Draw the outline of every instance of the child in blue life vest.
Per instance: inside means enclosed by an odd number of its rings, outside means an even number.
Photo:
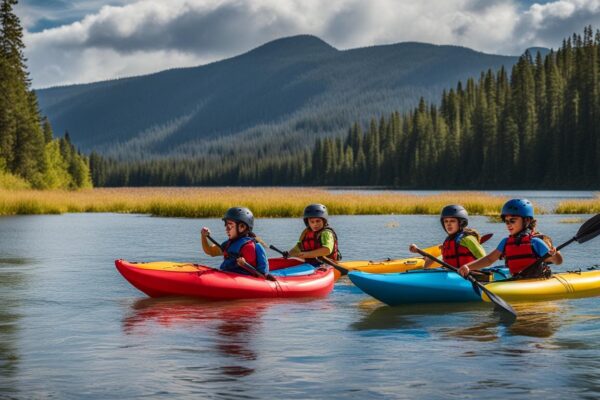
[[[527,199],[512,199],[505,203],[501,212],[501,218],[505,222],[509,235],[501,241],[497,248],[486,256],[462,266],[458,272],[463,276],[467,276],[471,270],[477,270],[490,265],[502,257],[505,259],[505,263],[513,277],[522,278],[546,278],[552,275],[547,263],[561,264],[563,260],[561,254],[553,246],[550,238],[536,231],[537,222],[534,218],[534,207]],[[551,256],[535,268],[527,268],[547,253]]]
[[[306,227],[301,234],[298,243],[288,252],[284,252],[284,257],[291,256],[302,258],[308,263],[315,265],[322,264],[315,258],[324,256],[336,261],[342,259],[338,249],[338,241],[336,233],[328,224],[328,212],[326,206],[319,204],[310,204],[304,210],[303,219]]]
[[[201,239],[202,247],[205,253],[213,257],[223,255],[224,259],[220,267],[221,270],[248,275],[251,273],[242,267],[246,262],[256,269],[260,273],[267,275],[269,271],[268,261],[265,250],[261,244],[256,241],[256,235],[253,233],[254,219],[252,212],[247,208],[243,207],[234,207],[227,210],[223,218],[226,233],[229,239],[221,244],[222,250],[217,246],[210,244],[207,239],[211,232],[207,227],[203,227],[201,231]]]
[[[442,259],[447,263],[458,268],[467,263],[473,261],[486,255],[485,251],[479,242],[480,238],[478,232],[473,229],[467,227],[468,223],[468,214],[465,208],[460,205],[448,205],[443,208],[440,217],[440,221],[447,234],[447,236],[442,245]],[[435,262],[429,259],[425,260],[424,268],[429,268]],[[409,251],[416,253],[416,244],[410,244]]]

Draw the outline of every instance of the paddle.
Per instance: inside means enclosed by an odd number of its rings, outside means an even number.
[[[241,267],[256,277],[260,277],[264,279],[268,278],[263,274],[257,270],[251,265],[247,262],[243,262],[245,263]],[[207,235],[208,240],[210,241],[218,247],[223,251],[223,247],[217,242],[209,235]]]
[[[575,241],[581,244],[586,242],[600,235],[600,214],[596,214],[595,216],[587,220],[579,229],[576,235],[564,243],[555,248],[558,251]],[[545,260],[552,256],[548,253],[543,256],[517,274],[513,275],[512,279],[517,279],[523,275],[528,270],[538,267]]]
[[[316,257],[317,260],[322,261],[322,262],[332,266],[340,272],[342,276],[348,274],[349,270],[338,264],[328,258],[323,256],[324,257]],[[284,254],[285,253],[273,245],[271,245],[268,247],[279,253],[283,256]]]
[[[340,272],[341,275],[343,276],[347,275],[350,271],[327,257],[323,256],[319,257],[317,257],[317,260],[323,261],[325,263],[333,267]]]
[[[485,287],[482,283],[478,282],[474,277],[469,274],[465,279],[470,281],[474,286],[476,286],[488,296],[491,301],[501,309],[506,312],[510,314],[515,318],[518,316],[512,307],[502,299],[487,289]],[[418,248],[416,248],[416,251],[423,256],[432,260],[440,264],[444,267],[454,272],[458,273],[458,269],[451,265],[429,254]]]
[[[479,243],[482,244],[483,244],[493,237],[493,233],[489,233],[480,237]]]

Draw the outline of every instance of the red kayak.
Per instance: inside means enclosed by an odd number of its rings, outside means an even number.
[[[145,263],[136,263],[123,260],[116,260],[115,264],[119,272],[135,287],[151,297],[176,296],[189,296],[212,300],[224,300],[258,298],[286,298],[309,297],[325,297],[332,291],[334,283],[334,274],[332,267],[322,267],[314,269],[309,275],[295,276],[280,276],[273,281],[255,277],[217,270],[203,265],[188,263],[180,263],[165,261]]]

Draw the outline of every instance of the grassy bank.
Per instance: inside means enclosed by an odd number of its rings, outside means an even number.
[[[593,214],[600,213],[600,195],[597,195],[595,199],[577,200],[572,200],[564,201],[559,203],[556,209],[556,214]]]
[[[56,214],[70,212],[106,212],[150,214],[156,216],[183,217],[220,217],[230,206],[243,205],[251,208],[257,217],[300,217],[305,206],[311,203],[322,203],[327,205],[331,215],[403,214],[438,214],[444,205],[455,203],[463,204],[472,215],[497,215],[506,198],[471,192],[428,195],[412,195],[392,193],[378,194],[337,192],[318,189],[294,188],[233,188],[105,188],[76,191],[0,190],[0,215],[33,214]]]

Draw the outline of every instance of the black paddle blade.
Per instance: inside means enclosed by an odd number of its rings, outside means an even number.
[[[517,314],[511,306],[502,299],[494,294],[484,287],[484,285],[476,280],[473,276],[467,275],[466,279],[468,280],[479,289],[485,293],[495,305],[507,313],[512,315],[512,318],[516,318]],[[453,271],[458,273],[458,269],[443,261],[438,259],[431,255],[417,248],[417,252],[423,256],[439,263],[446,268]]]
[[[507,303],[501,298],[496,295],[490,291],[482,284],[475,279],[471,275],[467,278],[475,285],[476,285],[479,290],[484,292],[490,300],[493,303],[501,310],[508,314],[510,314],[511,318],[516,319],[517,315],[516,311]]]
[[[577,233],[576,237],[577,243],[583,243],[588,241],[599,235],[600,235],[600,214],[596,214],[596,215],[585,222],[580,228]]]

